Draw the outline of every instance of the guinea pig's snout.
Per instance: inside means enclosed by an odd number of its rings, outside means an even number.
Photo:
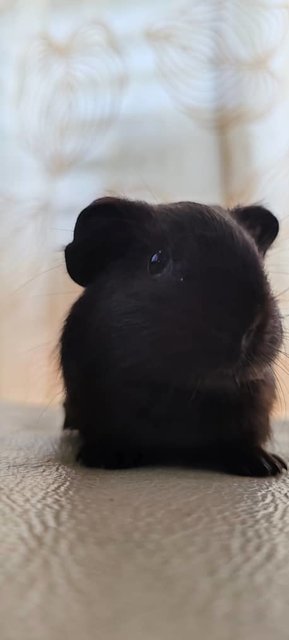
[[[247,330],[245,332],[242,338],[241,343],[241,356],[247,354],[254,340],[262,321],[261,317],[259,314],[257,317]]]
[[[241,343],[241,354],[243,354],[247,353],[248,350],[253,339],[255,331],[255,328],[251,327],[250,328],[250,329],[246,331],[242,338]]]
[[[256,335],[262,322],[261,318],[258,317],[257,319],[243,330],[239,327],[231,330],[219,330],[215,327],[213,332],[214,338],[217,342],[216,350],[221,352],[227,367],[231,367],[234,366],[250,353],[250,350],[256,338]]]

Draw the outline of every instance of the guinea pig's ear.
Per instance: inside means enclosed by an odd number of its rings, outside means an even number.
[[[276,217],[266,208],[260,205],[252,205],[250,206],[238,207],[234,208],[231,212],[234,218],[239,224],[245,228],[248,233],[252,236],[261,254],[264,256],[267,251],[272,244],[278,234],[279,228],[279,223]]]
[[[84,287],[91,283],[97,274],[102,270],[114,259],[123,256],[133,239],[135,227],[132,223],[141,217],[142,211],[138,211],[137,203],[123,199],[110,197],[104,197],[93,202],[79,214],[75,227],[73,241],[65,247],[66,268],[71,278],[78,284]]]

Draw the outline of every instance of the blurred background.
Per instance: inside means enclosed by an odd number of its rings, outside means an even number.
[[[187,199],[228,205],[261,201],[272,209],[281,222],[281,234],[268,259],[268,271],[281,304],[285,322],[289,309],[289,3],[270,0],[150,0],[136,2],[132,0],[0,0],[0,283],[0,397],[5,400],[49,405],[61,401],[61,384],[57,360],[57,343],[64,316],[80,290],[69,279],[64,269],[63,247],[69,241],[78,212],[92,200],[104,194],[125,195],[155,202]],[[278,414],[289,411],[286,345],[277,367],[279,379]]]

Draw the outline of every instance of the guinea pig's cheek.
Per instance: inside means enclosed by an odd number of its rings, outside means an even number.
[[[230,331],[220,330],[215,329],[211,331],[210,350],[213,356],[223,365],[232,364],[236,362],[239,358],[241,349],[240,345],[241,341],[241,337],[238,335],[232,335]]]
[[[207,374],[221,370],[232,370],[238,363],[240,351],[233,344],[233,346],[228,342],[224,342],[220,341],[219,343],[208,340],[195,346],[192,352],[192,361],[200,372],[202,371]]]
[[[240,348],[240,344],[238,341],[237,343],[233,342],[225,348],[220,355],[220,365],[222,368],[229,369],[236,366],[240,358],[241,349]]]

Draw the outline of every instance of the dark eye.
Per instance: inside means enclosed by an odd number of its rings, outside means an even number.
[[[155,276],[160,275],[164,270],[168,264],[170,259],[168,252],[165,250],[160,250],[155,253],[149,258],[148,266],[148,270],[150,274],[150,275]]]

